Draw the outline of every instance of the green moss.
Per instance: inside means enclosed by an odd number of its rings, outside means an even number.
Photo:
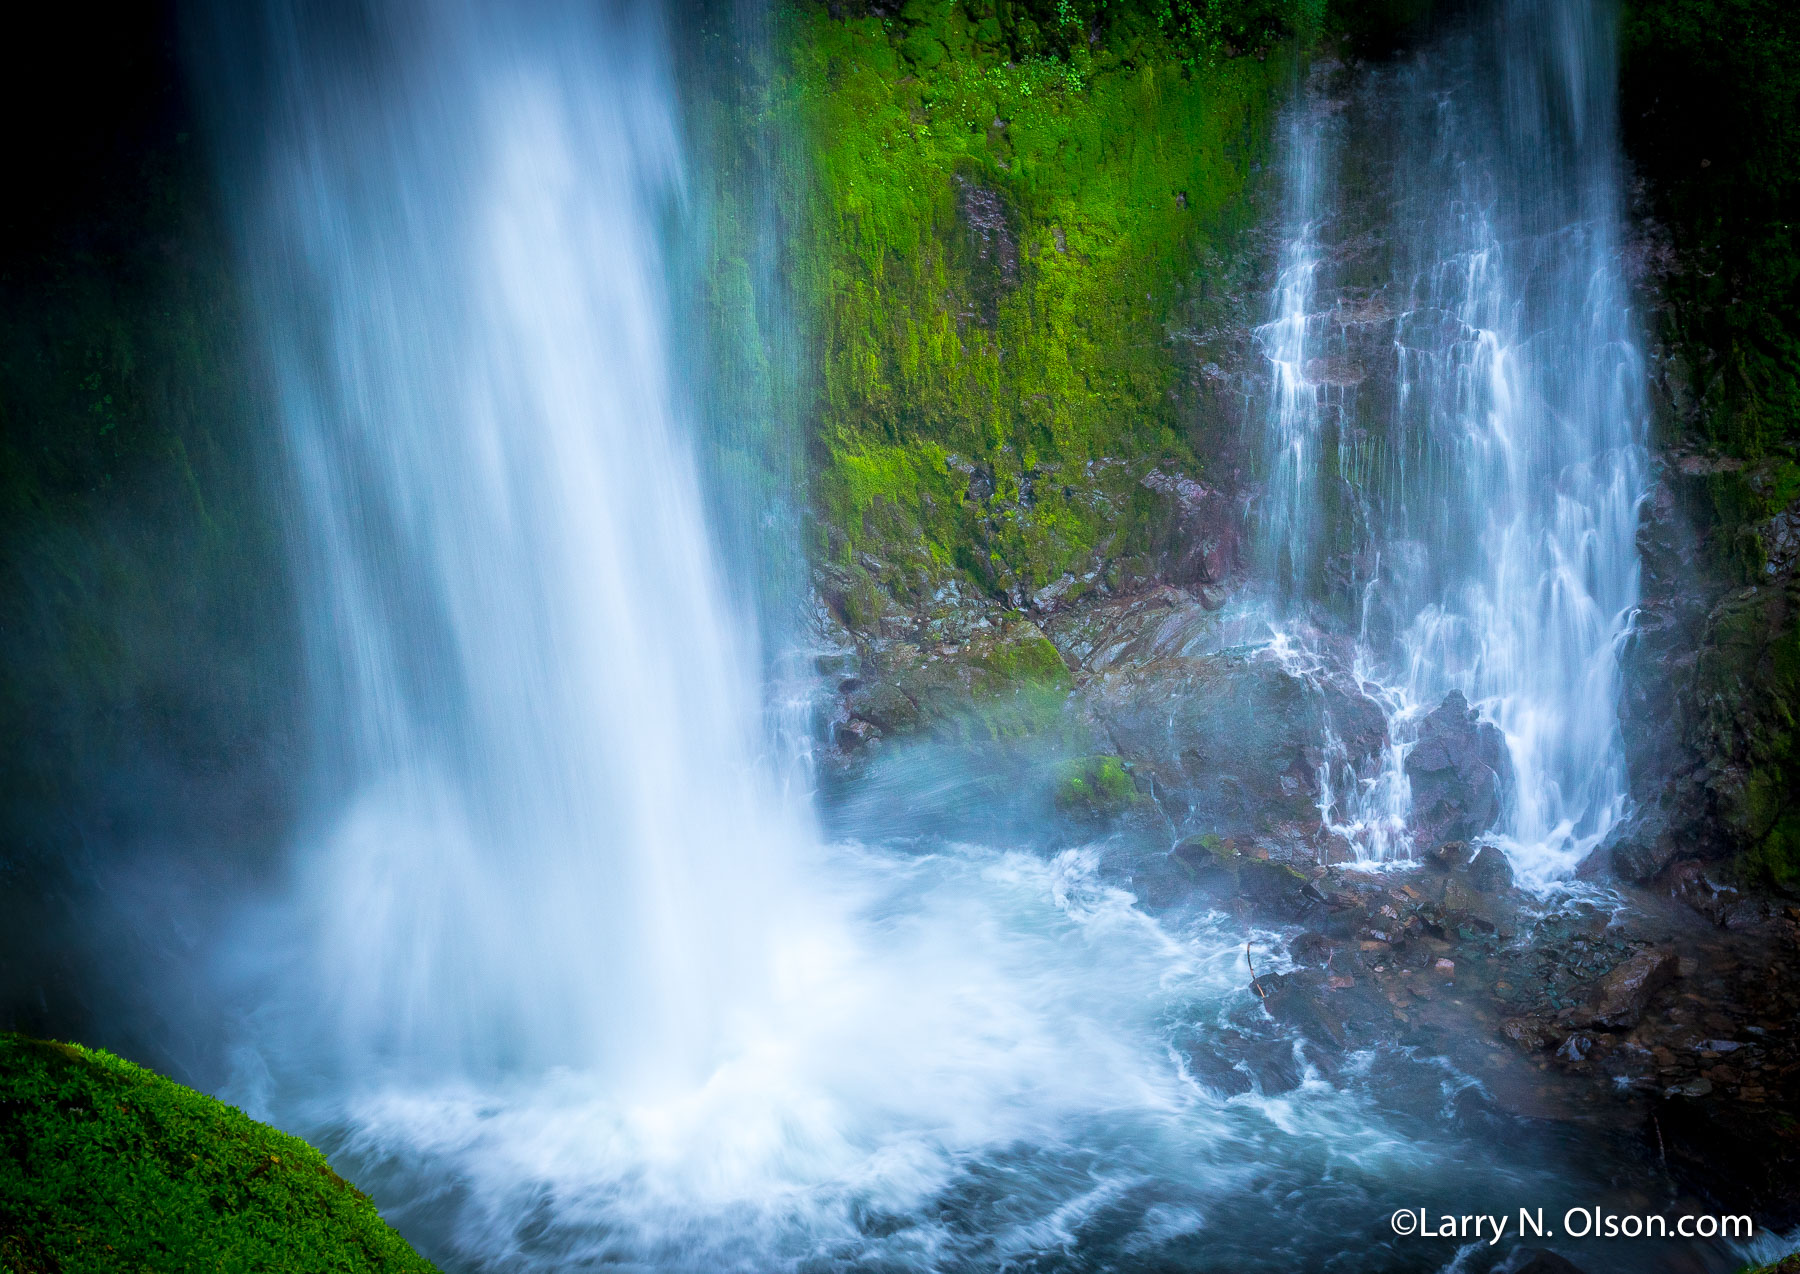
[[[1198,472],[1193,430],[1194,368],[1233,302],[1232,289],[1250,265],[1237,237],[1252,221],[1253,176],[1292,60],[1273,41],[1315,19],[1305,5],[1027,6],[912,0],[897,19],[866,14],[837,20],[818,7],[792,11],[787,38],[797,113],[813,147],[815,184],[801,217],[805,288],[822,354],[816,436],[818,556],[908,602],[939,575],[958,571],[991,592],[1036,588],[1086,567],[1119,511],[1096,494],[1095,461],[1167,459]]]
[[[1741,865],[1748,874],[1789,889],[1800,886],[1800,584],[1789,583],[1745,589],[1716,607],[1695,670],[1696,701],[1703,706],[1698,742],[1701,753],[1729,762],[1730,767],[1712,785],[1722,826],[1742,850]]]
[[[1062,813],[1080,818],[1093,819],[1111,817],[1130,807],[1137,799],[1136,787],[1123,761],[1117,756],[1099,755],[1075,760],[1064,764],[1054,796],[1055,807]]]
[[[223,1104],[102,1051],[0,1034],[0,1116],[6,1153],[0,1154],[0,1266],[24,1274],[62,1270],[366,1271],[434,1269],[382,1221],[369,1199],[333,1172],[318,1151]]]

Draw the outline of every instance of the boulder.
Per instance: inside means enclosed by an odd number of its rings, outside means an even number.
[[[1240,899],[1258,914],[1285,919],[1297,918],[1317,905],[1319,897],[1308,876],[1289,865],[1241,853],[1233,845],[1211,834],[1186,838],[1175,846],[1168,857],[1185,871],[1196,887],[1217,896]]]
[[[1467,866],[1472,858],[1473,852],[1467,842],[1458,840],[1446,842],[1427,852],[1426,859],[1431,864],[1447,870],[1456,870]]]
[[[1499,818],[1503,801],[1512,781],[1511,761],[1503,735],[1495,725],[1481,720],[1459,690],[1452,690],[1421,724],[1419,740],[1407,756],[1404,768],[1412,787],[1414,836],[1421,846],[1456,840],[1470,840],[1489,829]]]
[[[1482,848],[1475,856],[1467,870],[1469,884],[1478,892],[1491,894],[1500,892],[1513,886],[1513,873],[1505,854],[1495,846],[1489,845]]]
[[[1210,826],[1226,837],[1253,837],[1263,843],[1301,841],[1318,830],[1319,773],[1326,759],[1322,741],[1333,734],[1345,748],[1341,759],[1360,771],[1374,765],[1386,734],[1381,708],[1345,680],[1297,675],[1271,656],[1234,649],[1205,655],[1156,658],[1144,663],[1109,665],[1082,688],[1083,704],[1097,735],[1108,739],[1113,753],[1137,767],[1165,809],[1183,812],[1190,824]]]
[[[1633,955],[1606,974],[1595,988],[1591,1021],[1594,1026],[1616,1030],[1629,1029],[1638,1023],[1653,995],[1678,974],[1678,958],[1672,950],[1661,948],[1646,948]]]
[[[1583,1274],[1581,1268],[1555,1252],[1544,1249],[1521,1249],[1516,1251],[1512,1259],[1523,1263],[1512,1267],[1511,1274]]]

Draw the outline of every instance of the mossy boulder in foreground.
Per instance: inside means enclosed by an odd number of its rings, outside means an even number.
[[[369,1198],[332,1171],[321,1154],[302,1141],[247,1118],[242,1112],[103,1051],[3,1034],[0,1038],[0,1269],[25,1274],[59,1271],[163,1270],[272,1271],[429,1271],[434,1268],[383,1222]]]

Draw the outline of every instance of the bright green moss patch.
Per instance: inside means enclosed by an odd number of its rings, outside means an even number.
[[[832,16],[821,6],[790,11],[787,42],[800,116],[815,162],[799,257],[821,357],[815,488],[819,558],[904,600],[937,576],[958,572],[991,594],[1026,592],[1086,569],[1117,511],[1094,499],[1096,461],[1171,461],[1195,473],[1195,368],[1207,360],[1253,264],[1238,237],[1255,218],[1249,195],[1292,64],[1272,41],[1311,20],[1306,4],[1138,6],[1097,6],[1077,23],[1028,6],[913,0],[896,16]],[[912,573],[883,571],[904,558]]]
[[[1137,800],[1136,787],[1122,760],[1115,756],[1102,755],[1078,759],[1065,764],[1054,797],[1056,808],[1062,813],[1081,818],[1105,818],[1121,813]]]
[[[330,1170],[323,1156],[303,1142],[250,1119],[241,1112],[102,1051],[0,1034],[0,1267],[12,1274],[47,1274],[52,1271],[429,1271],[434,1268],[382,1221],[370,1199]]]

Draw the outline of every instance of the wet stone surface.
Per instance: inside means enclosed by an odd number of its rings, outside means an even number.
[[[1161,890],[1164,907],[1205,906],[1233,912],[1250,928],[1277,925],[1286,949],[1252,953],[1266,1015],[1299,1037],[1301,1054],[1329,1059],[1358,1048],[1391,1047],[1439,1055],[1476,1080],[1499,1109],[1528,1118],[1588,1122],[1640,1138],[1641,1162],[1663,1167],[1682,1188],[1721,1207],[1754,1208],[1764,1225],[1787,1226],[1800,1219],[1800,1127],[1792,1115],[1800,1106],[1800,908],[1767,906],[1759,920],[1723,929],[1663,890],[1538,900],[1515,889],[1499,850],[1449,843],[1419,863],[1376,870],[1275,861],[1265,850],[1212,838],[1183,840],[1172,853],[1190,890],[1179,898]],[[1268,1062],[1262,1043],[1238,1061],[1195,1062],[1201,1082],[1244,1083]],[[1216,1040],[1212,1048],[1229,1055],[1235,1041]]]

